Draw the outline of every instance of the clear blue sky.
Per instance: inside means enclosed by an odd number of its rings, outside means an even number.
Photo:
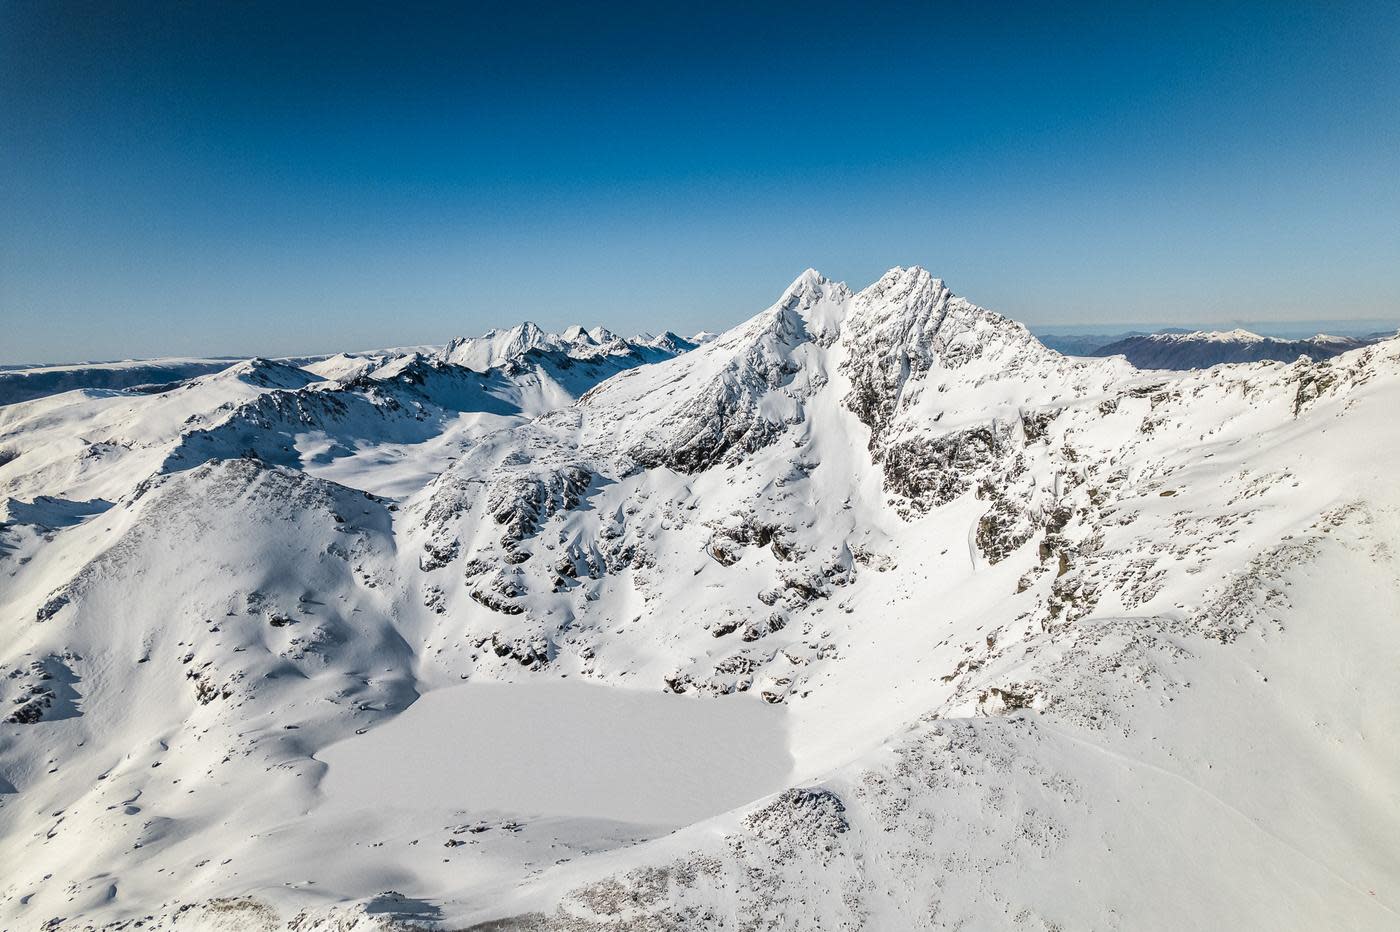
[[[1034,324],[1395,317],[1400,298],[1400,4],[922,4],[917,6],[712,4],[594,5],[355,3],[0,2],[0,361],[48,361],[164,354],[280,354],[438,341],[527,318],[555,328],[576,321],[627,330],[722,328],[758,311],[807,265],[861,287],[893,264],[921,263],[969,298]]]

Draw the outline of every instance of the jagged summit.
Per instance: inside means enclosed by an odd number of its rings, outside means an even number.
[[[1031,393],[1010,377],[1021,373],[1034,378],[1036,389],[1074,369],[1094,369],[1101,380],[1120,370],[1113,362],[1073,363],[1039,343],[1024,326],[955,296],[942,281],[918,266],[892,269],[859,293],[808,268],[767,309],[677,358],[600,384],[581,399],[589,449],[625,451],[641,464],[691,472],[722,463],[733,463],[777,441],[791,425],[804,422],[809,399],[842,376],[847,386],[844,404],[878,436],[899,417],[907,423],[906,432],[923,434],[921,426],[943,418],[955,394],[928,393],[923,384],[935,369],[948,375],[939,393],[1001,380],[1007,389],[1001,404],[1011,410]],[[981,417],[981,406],[953,417]]]
[[[783,305],[800,303],[804,300],[811,299],[823,292],[826,287],[835,284],[815,269],[809,267],[795,279],[785,290],[777,303]]]
[[[756,328],[793,330],[799,320],[808,337],[828,343],[846,326],[848,317],[868,318],[847,329],[864,331],[876,326],[876,320],[892,324],[903,336],[921,328],[931,340],[947,317],[950,325],[970,325],[976,318],[984,318],[1000,332],[1016,335],[1015,342],[1024,343],[1021,334],[1030,335],[1025,326],[954,295],[943,279],[934,277],[923,266],[893,267],[872,284],[856,293],[844,282],[833,281],[811,267],[799,275],[782,293],[770,308],[718,335],[703,331],[694,338],[698,342],[724,342],[757,332]]]
[[[832,281],[810,267],[786,289],[775,305],[786,313],[792,313],[801,317],[810,335],[819,341],[831,342],[838,334],[848,308],[852,292],[845,283]]]
[[[506,329],[493,329],[478,337],[458,337],[450,341],[441,353],[445,361],[481,372],[498,367],[532,349],[541,348],[558,349],[567,343],[561,336],[548,333],[532,321],[526,321]]]

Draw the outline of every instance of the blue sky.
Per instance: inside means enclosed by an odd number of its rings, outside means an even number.
[[[1033,324],[1219,323],[1397,317],[1400,302],[1400,6],[1354,4],[932,4],[876,10],[869,5],[638,5],[13,2],[0,8],[0,363],[182,354],[284,354],[439,341],[528,318],[553,328],[577,321],[625,330],[723,328],[759,311],[808,265],[861,287],[895,264],[921,263],[971,299]]]

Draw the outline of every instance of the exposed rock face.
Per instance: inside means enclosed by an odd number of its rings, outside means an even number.
[[[993,423],[937,437],[913,436],[889,445],[880,450],[886,489],[907,501],[909,512],[924,512],[952,501],[968,491],[978,477],[994,468],[1010,450],[1009,430],[1001,425]]]
[[[3,686],[6,702],[0,708],[9,709],[4,721],[9,724],[28,725],[70,717],[78,714],[76,703],[78,694],[73,687],[76,678],[70,665],[81,658],[68,651],[64,656],[51,655],[38,659],[34,659],[9,671],[0,682]]]
[[[588,469],[578,466],[569,466],[556,470],[505,473],[486,488],[486,507],[492,518],[501,526],[506,540],[517,542],[535,532],[543,521],[558,511],[570,509],[578,504],[593,478]]]
[[[953,295],[946,285],[919,267],[893,270],[853,299],[842,339],[848,350],[843,370],[850,377],[852,390],[845,403],[879,437],[916,395],[912,394],[934,368],[956,370],[979,358],[1005,363],[1001,375],[1057,364],[1061,357],[1041,345],[1022,325]]]

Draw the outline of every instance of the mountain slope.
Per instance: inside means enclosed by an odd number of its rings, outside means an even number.
[[[14,928],[65,927],[387,929],[402,921],[455,929],[1185,928],[1392,928],[1400,909],[1394,683],[1400,652],[1400,495],[1389,473],[1400,446],[1400,340],[1320,360],[1191,372],[1139,372],[1121,358],[1065,359],[1017,324],[960,298],[922,268],[904,268],[857,292],[809,270],[751,321],[655,363],[602,335],[573,331],[561,346],[526,328],[435,356],[403,356],[341,382],[283,386],[264,365],[161,397],[48,399],[0,411],[0,444],[25,450],[0,470],[4,699],[13,719],[1,733],[0,859],[21,866],[0,883],[0,913]],[[424,728],[426,694],[446,721],[508,719],[528,741],[495,732],[438,759],[519,775],[535,789],[504,796],[448,772],[423,785],[414,748],[453,740]],[[679,806],[634,779],[651,749],[681,745],[699,790],[672,773]],[[65,427],[142,436],[106,469],[86,468]],[[595,759],[619,730],[639,757],[632,767]],[[530,747],[576,747],[573,766],[548,768]],[[742,738],[784,732],[784,755],[760,756]],[[573,703],[567,717],[505,695]],[[761,784],[783,788],[727,809]]]

